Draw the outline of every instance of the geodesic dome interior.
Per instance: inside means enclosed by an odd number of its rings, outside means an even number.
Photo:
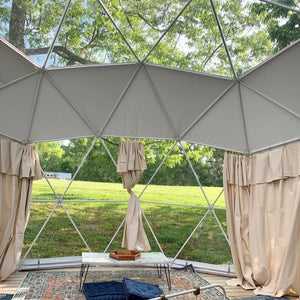
[[[262,1],[255,0],[235,1],[226,0],[106,1],[1,1],[0,50],[0,135],[25,143],[95,136],[111,136],[179,140],[245,153],[250,153],[299,139],[300,90],[299,79],[300,60],[299,25],[300,0]]]

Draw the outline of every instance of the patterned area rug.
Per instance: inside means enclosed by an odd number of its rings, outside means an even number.
[[[15,300],[27,299],[36,300],[40,299],[45,300],[83,300],[87,298],[79,291],[79,272],[71,271],[66,272],[50,271],[48,272],[29,272],[21,284],[17,292],[12,299]],[[86,282],[98,282],[114,280],[121,281],[124,277],[133,279],[137,281],[159,285],[163,290],[165,295],[171,294],[191,289],[195,287],[201,287],[209,285],[207,281],[193,271],[192,266],[181,270],[171,270],[171,278],[172,290],[169,291],[165,275],[158,277],[156,269],[135,269],[121,270],[117,268],[111,271],[89,271]],[[225,298],[222,292],[215,288],[202,290],[201,294],[197,296],[198,300],[203,297],[207,300],[221,300]],[[196,300],[196,296],[191,293],[183,296],[179,296],[171,299],[182,299],[186,300],[191,299]]]

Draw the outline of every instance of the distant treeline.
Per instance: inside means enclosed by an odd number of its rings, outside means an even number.
[[[169,185],[197,185],[197,181],[190,167],[192,165],[199,180],[203,186],[222,186],[222,167],[224,151],[208,147],[187,143],[182,143],[181,146],[177,144],[152,180],[152,184]],[[41,165],[44,171],[57,172],[75,173],[82,160],[94,142],[94,138],[84,138],[61,142],[53,142],[37,143]],[[117,173],[115,165],[106,150],[105,147],[109,150],[115,162],[117,162],[119,147],[119,138],[109,138],[101,140],[97,140],[77,175],[76,180],[104,182],[121,182],[121,175]],[[144,145],[147,167],[139,183],[147,183],[157,168],[159,166],[174,143],[173,141],[166,141],[148,140],[140,140]],[[185,158],[188,157],[189,161]]]

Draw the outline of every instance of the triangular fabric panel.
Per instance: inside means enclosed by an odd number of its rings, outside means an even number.
[[[131,78],[138,66],[134,64],[124,65],[107,65],[90,67],[74,68],[48,71],[52,79],[53,78],[64,94],[77,108],[87,121],[95,127],[97,134],[101,131],[118,101]]]
[[[0,134],[22,141],[26,142],[26,138],[28,134],[31,112],[33,109],[35,95],[38,84],[39,78],[39,74],[36,74],[13,84],[0,89],[1,93],[0,102]]]
[[[204,145],[216,147],[220,147],[224,149],[229,149],[240,152],[248,152],[245,136],[241,106],[238,88],[237,84],[231,89],[203,116],[183,138],[185,141],[196,142],[201,140]]]
[[[275,146],[284,142],[298,139],[300,134],[300,119],[286,110],[262,97],[245,87],[241,87],[241,92],[245,114],[245,119],[249,144],[251,151],[257,151],[268,147],[271,145]]]
[[[30,141],[39,141],[61,139],[66,139],[74,137],[92,136],[94,133],[86,124],[51,83],[46,76],[43,76],[41,83],[32,125],[29,137]]]
[[[104,131],[104,135],[131,137],[152,138],[175,138],[176,134],[172,130],[170,125],[167,120],[167,118],[162,109],[150,83],[143,67],[142,67],[135,77],[113,115],[108,125]]]
[[[0,86],[7,83],[17,79],[23,76],[31,73],[35,71],[35,67],[33,63],[32,63],[21,54],[11,45],[7,42],[3,41],[0,35],[0,63],[1,67],[0,78]]]
[[[157,90],[180,137],[197,118],[201,114],[234,82],[230,79],[222,78],[220,77],[208,76],[186,71],[167,68],[156,66],[147,66],[147,69]]]
[[[300,115],[300,99],[299,88],[300,82],[299,78],[300,66],[300,42],[298,42],[271,60],[267,62],[243,78],[242,81],[249,85],[268,97],[269,97],[282,105]]]

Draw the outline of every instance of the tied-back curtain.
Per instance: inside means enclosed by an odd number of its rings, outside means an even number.
[[[231,280],[229,284],[238,284],[247,289],[254,289],[254,293],[279,297],[285,295],[299,295],[300,283],[300,160],[300,143],[297,142],[249,156],[226,154],[224,160],[224,186],[226,205],[228,235],[237,279]]]
[[[123,188],[128,190],[130,197],[126,214],[125,227],[123,237],[122,246],[129,250],[142,251],[150,251],[151,247],[143,227],[141,209],[138,197],[131,190],[138,182],[144,170],[147,168],[145,158],[143,145],[139,141],[131,140],[122,140],[120,144],[117,168],[117,171],[121,173],[123,185]]]
[[[27,224],[29,216],[32,186],[33,179],[41,179],[42,175],[36,148],[32,146],[25,146],[18,143],[9,141],[4,139],[0,139],[0,282],[6,278],[17,269],[23,244],[24,234]]]
[[[123,189],[130,189],[134,187],[138,182],[144,170],[147,168],[145,158],[143,145],[139,141],[133,140],[134,141],[128,140],[122,140],[120,143],[118,161],[117,167],[117,171],[121,173],[123,185]]]

